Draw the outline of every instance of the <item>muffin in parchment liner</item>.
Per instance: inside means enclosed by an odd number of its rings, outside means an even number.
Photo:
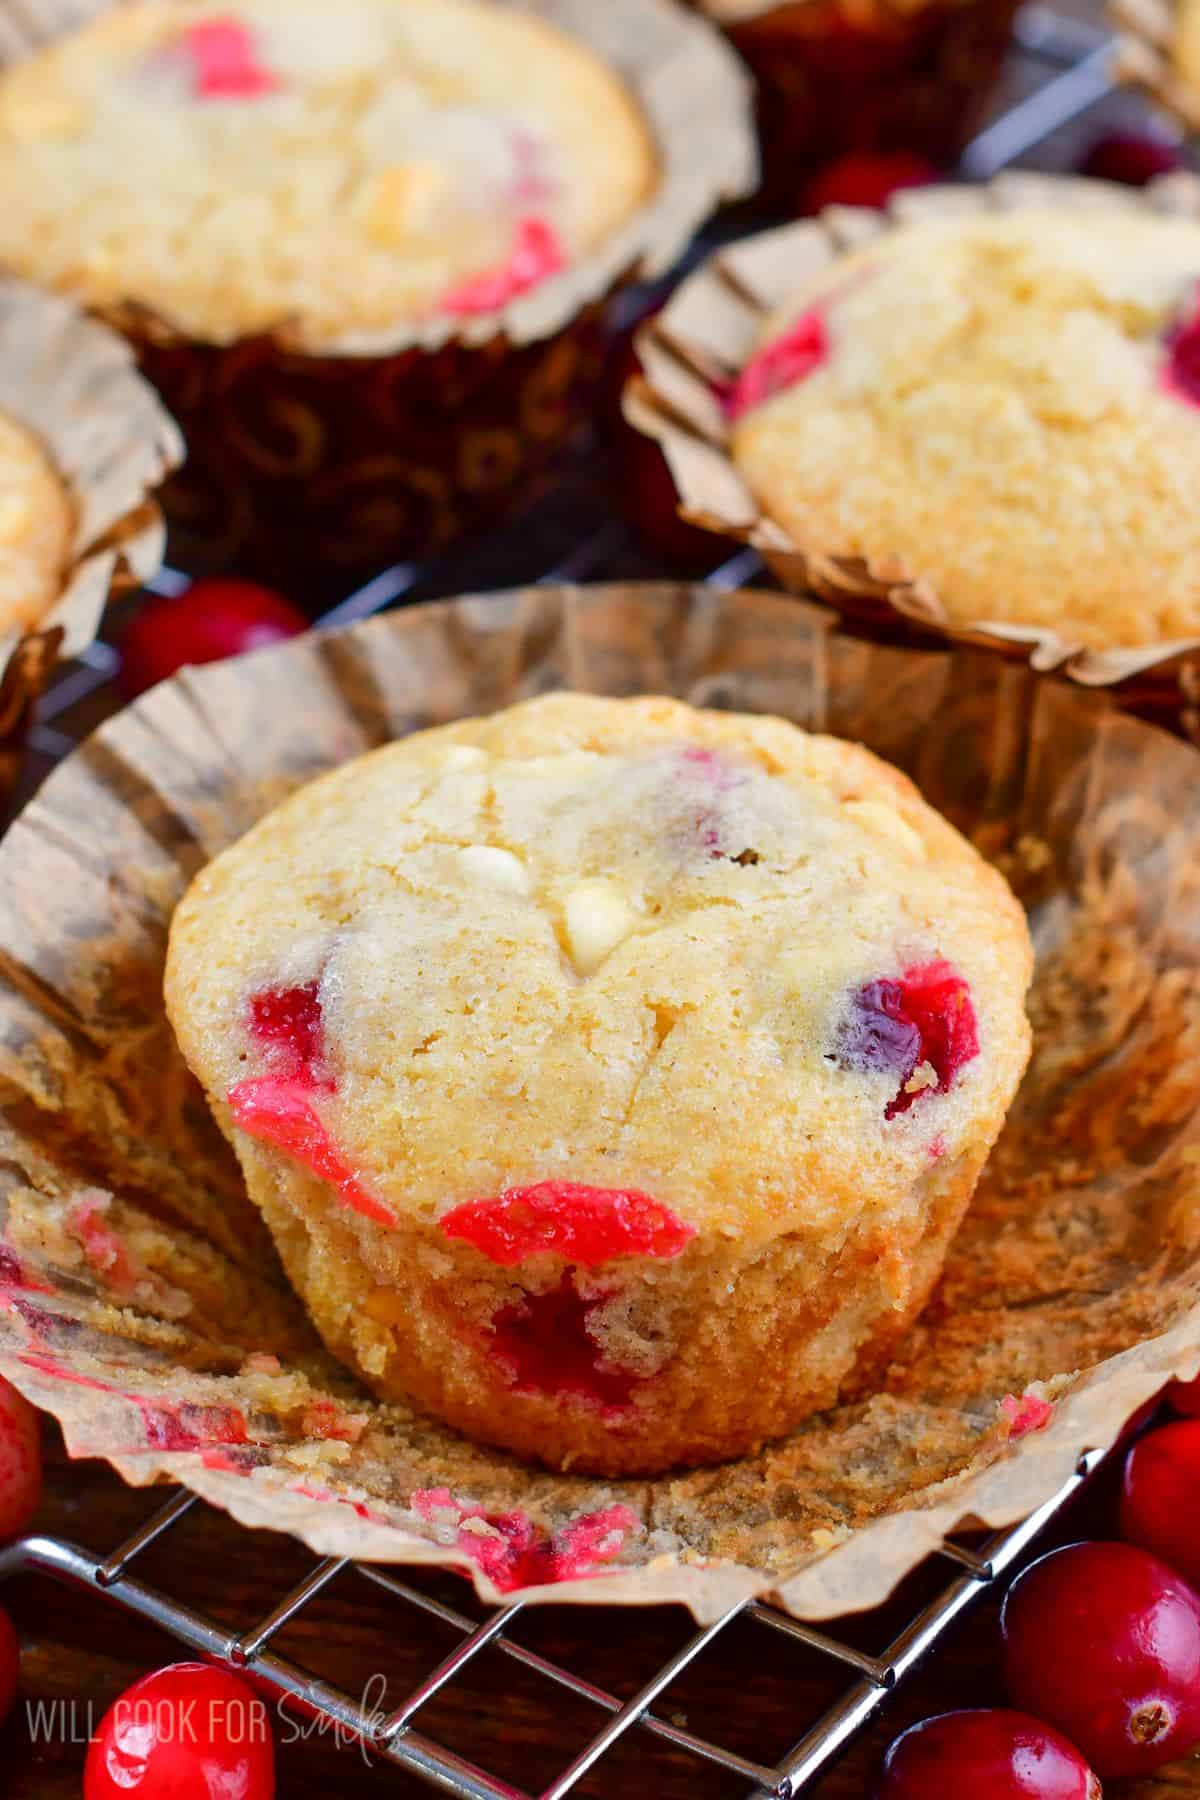
[[[821,166],[849,152],[912,152],[928,158],[935,167],[950,167],[981,119],[1011,36],[1015,0],[783,0],[689,0],[725,32],[754,73],[765,188],[778,204],[795,207],[806,178]]]
[[[1200,11],[1193,0],[1109,0],[1107,12],[1120,34],[1113,53],[1112,68],[1118,79],[1150,96],[1189,134],[1200,132]]]
[[[665,310],[643,329],[638,347],[646,377],[625,390],[626,417],[660,443],[673,473],[682,517],[757,547],[786,588],[817,595],[891,641],[951,639],[989,648],[1090,686],[1116,686],[1123,704],[1195,734],[1200,635],[1097,647],[1041,621],[1025,623],[1018,617],[966,619],[943,603],[932,576],[900,552],[867,557],[818,548],[814,528],[804,549],[760,503],[734,459],[733,431],[725,398],[763,339],[767,320],[796,302],[796,294],[848,253],[888,243],[888,234],[909,223],[985,220],[1022,212],[1096,222],[1096,246],[1104,246],[1104,218],[1131,220],[1147,214],[1200,220],[1200,180],[1173,174],[1141,193],[1095,181],[1020,172],[982,186],[933,188],[898,194],[887,212],[832,207],[821,218],[758,235],[717,254],[683,284]],[[970,524],[963,520],[961,545],[971,545]],[[848,271],[843,292],[851,296],[856,282]]]
[[[175,554],[196,568],[237,566],[316,602],[336,598],[392,560],[436,554],[459,536],[495,522],[526,495],[585,416],[603,367],[605,303],[629,277],[661,273],[720,202],[749,193],[757,177],[748,79],[718,31],[669,0],[494,0],[494,4],[559,28],[620,77],[646,128],[655,164],[651,191],[589,250],[508,302],[366,325],[351,318],[315,332],[287,319],[240,334],[197,328],[105,278],[103,299],[88,295],[86,276],[69,284],[134,343],[142,367],[178,418],[188,444],[188,464],[164,495]],[[33,0],[0,28],[0,65],[29,56],[79,25],[80,0]],[[106,11],[115,0],[88,0],[89,17]],[[153,169],[136,177],[150,186]]]
[[[593,589],[533,589],[424,607],[174,678],[107,725],[51,777],[0,847],[0,1072],[4,1134],[0,1292],[0,1369],[61,1421],[74,1454],[104,1456],[132,1483],[176,1479],[246,1522],[294,1532],[321,1553],[457,1566],[489,1597],[516,1589],[583,1603],[679,1600],[707,1619],[748,1593],[773,1593],[798,1616],[823,1617],[872,1605],[956,1525],[1013,1521],[1044,1500],[1168,1378],[1200,1367],[1200,795],[1195,750],[1092,694],[970,650],[916,653],[852,639],[819,610],[782,596],[633,583]],[[673,693],[695,704],[774,713],[861,741],[908,772],[931,801],[1005,871],[1029,911],[1038,958],[1031,1000],[1034,1058],[931,1302],[875,1394],[819,1417],[756,1455],[720,1467],[625,1482],[548,1474],[363,1392],[320,1348],[168,1030],[161,993],[168,919],[196,870],[305,779],[392,736],[563,686],[600,694]]]
[[[57,514],[36,593],[7,592],[0,618],[0,798],[13,787],[31,711],[59,659],[80,654],[92,640],[112,589],[145,581],[160,565],[164,534],[155,492],[183,455],[179,432],[148,383],[137,373],[129,347],[114,332],[84,316],[70,301],[0,276],[0,417],[45,459],[45,479],[19,495],[0,496],[0,553],[11,552],[22,534],[32,538],[40,522],[30,514],[51,509]]]

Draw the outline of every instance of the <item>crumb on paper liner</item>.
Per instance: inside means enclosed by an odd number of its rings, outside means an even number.
[[[801,550],[780,523],[766,516],[728,453],[728,429],[714,388],[736,374],[756,347],[765,317],[793,300],[797,286],[843,254],[901,223],[1033,206],[1096,211],[1150,209],[1200,219],[1200,177],[1171,174],[1142,191],[1090,179],[1017,171],[978,186],[940,186],[898,192],[886,211],[834,206],[816,219],[769,230],[719,251],[683,283],[661,314],[643,328],[637,345],[645,374],[625,389],[625,416],[661,446],[674,478],[683,518],[756,547],[780,580],[793,591],[812,592],[872,626],[904,627],[1027,660],[1038,671],[1057,671],[1086,686],[1121,686],[1124,697],[1172,698],[1193,736],[1200,727],[1200,637],[1129,648],[1092,649],[1042,626],[982,620],[958,624],[949,617],[932,583],[897,556],[866,558]]]
[[[433,351],[450,341],[476,347],[501,336],[515,347],[548,337],[634,272],[648,278],[670,267],[706,218],[722,203],[752,193],[759,176],[751,115],[751,82],[737,55],[709,23],[666,0],[493,0],[494,4],[535,16],[582,43],[622,76],[642,108],[658,153],[659,179],[650,198],[593,251],[526,294],[489,313],[460,319],[444,315],[375,332],[356,332],[311,344],[297,338],[285,324],[266,334],[281,350],[327,356],[391,356],[411,348]],[[0,11],[0,70],[126,0],[25,0],[17,13]],[[188,341],[172,320],[133,303],[111,310],[112,321],[135,337],[163,345]]]
[[[112,587],[146,581],[161,563],[165,532],[153,492],[184,455],[180,434],[148,383],[137,373],[131,351],[117,334],[84,316],[71,302],[0,274],[0,409],[35,434],[69,493],[75,513],[75,534],[60,598],[33,626],[0,632],[0,765],[8,761],[8,743],[19,739],[31,705],[42,692],[58,659],[81,653],[93,639]]]
[[[849,638],[819,610],[777,595],[628,584],[595,588],[536,588],[421,607],[176,677],[107,724],[55,772],[0,845],[0,1370],[61,1421],[72,1454],[106,1457],[131,1483],[176,1480],[248,1523],[292,1532],[321,1554],[457,1566],[489,1600],[508,1591],[582,1603],[681,1601],[706,1620],[752,1593],[772,1594],[799,1617],[822,1618],[875,1604],[954,1526],[1018,1519],[1060,1487],[1084,1450],[1105,1445],[1170,1376],[1200,1368],[1200,793],[1194,749],[1122,713],[1107,696],[1040,680],[1029,670],[967,649],[920,654]],[[669,692],[700,705],[773,712],[859,740],[894,762],[1007,873],[1030,910],[1037,953],[1034,1059],[932,1302],[875,1396],[838,1408],[738,1463],[621,1483],[545,1472],[364,1393],[318,1344],[166,1024],[160,989],[169,915],[196,870],[293,788],[336,762],[408,731],[562,686],[603,693]]]
[[[1113,52],[1111,67],[1116,79],[1152,97],[1183,129],[1193,134],[1200,132],[1200,93],[1183,76],[1176,64],[1177,17],[1180,0],[1108,0],[1107,13],[1119,33]]]

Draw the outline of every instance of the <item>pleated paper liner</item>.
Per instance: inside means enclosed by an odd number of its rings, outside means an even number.
[[[675,479],[681,514],[698,524],[755,546],[788,589],[816,593],[867,628],[894,638],[948,639],[991,649],[1088,686],[1116,686],[1125,705],[1196,734],[1200,729],[1200,637],[1132,648],[1092,649],[1040,625],[951,619],[930,580],[895,555],[869,559],[801,550],[781,525],[764,514],[728,453],[729,431],[714,389],[741,368],[757,345],[765,317],[790,302],[801,284],[838,256],[898,224],[929,217],[962,216],[1029,205],[1074,211],[1149,208],[1200,219],[1200,178],[1173,174],[1143,192],[1091,180],[1021,172],[981,185],[910,190],[896,196],[888,212],[833,207],[818,219],[759,234],[718,253],[687,280],[638,339],[645,376],[625,391],[626,416],[660,443]]]
[[[73,501],[76,523],[69,566],[63,571],[61,595],[35,625],[0,631],[0,801],[12,790],[33,705],[42,694],[59,659],[80,654],[93,639],[112,589],[144,581],[160,566],[163,543],[162,517],[152,495],[183,454],[179,432],[147,382],[137,373],[129,347],[113,331],[84,317],[71,302],[0,276],[0,411],[27,427],[40,441]]]
[[[1152,97],[1188,134],[1200,133],[1200,91],[1188,80],[1179,63],[1177,53],[1180,7],[1177,0],[1109,0],[1107,12],[1120,34],[1114,50],[1111,68],[1118,79]]]
[[[765,185],[775,202],[794,211],[806,176],[846,152],[904,150],[922,155],[939,168],[950,166],[981,119],[1010,38],[1016,0],[784,0],[690,0],[725,31],[756,77]]]
[[[1104,1445],[1171,1374],[1193,1374],[1200,1355],[1200,755],[1093,695],[972,651],[913,654],[848,638],[820,611],[783,596],[632,583],[591,589],[538,588],[423,607],[174,678],[105,726],[52,776],[0,846],[0,1370],[61,1421],[72,1454],[105,1457],[131,1482],[178,1481],[248,1524],[292,1532],[321,1554],[458,1567],[486,1597],[528,1586],[539,1599],[631,1603],[678,1600],[707,1620],[747,1593],[775,1594],[794,1614],[815,1619],[873,1605],[953,1527],[1014,1521],[1055,1492],[1083,1450]],[[366,1393],[319,1348],[167,1027],[160,992],[169,915],[195,871],[300,782],[395,735],[561,686],[602,693],[669,692],[701,705],[768,711],[863,741],[913,775],[928,797],[1004,867],[1030,909],[1037,949],[1034,1060],[931,1305],[876,1395],[826,1414],[754,1456],[725,1466],[624,1483],[548,1474]]]
[[[672,265],[695,231],[722,201],[748,194],[757,180],[749,82],[741,63],[714,27],[668,0],[491,0],[545,19],[590,47],[628,82],[652,130],[660,163],[654,195],[590,256],[494,313],[462,320],[445,315],[371,335],[306,344],[287,328],[226,344],[195,342],[173,322],[129,301],[110,316],[136,346],[143,367],[179,420],[188,442],[188,467],[167,489],[175,554],[197,569],[235,565],[318,605],[339,597],[390,561],[427,556],[510,512],[584,419],[603,367],[605,303],[628,277],[654,275]],[[23,0],[18,21],[0,14],[0,64],[37,49],[114,0]]]

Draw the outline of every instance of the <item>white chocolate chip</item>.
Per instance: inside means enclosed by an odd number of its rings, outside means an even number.
[[[442,759],[442,767],[447,770],[459,770],[478,767],[487,760],[484,751],[476,746],[456,743],[446,747]]]
[[[921,838],[896,810],[880,802],[860,800],[843,802],[843,812],[866,829],[888,838],[915,860],[924,861],[926,854]]]
[[[526,896],[532,885],[528,870],[518,857],[505,849],[484,845],[472,845],[458,852],[458,861],[469,879],[481,881],[494,888]]]
[[[639,918],[619,886],[603,878],[582,882],[567,895],[564,908],[565,928],[571,957],[580,973],[586,975],[595,971],[611,951],[636,928]]]

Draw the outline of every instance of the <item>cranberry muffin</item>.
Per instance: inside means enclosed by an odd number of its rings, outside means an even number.
[[[1034,628],[1095,650],[1162,644],[1200,634],[1200,222],[1134,209],[1099,213],[1081,208],[948,217],[896,227],[797,285],[794,302],[765,323],[758,348],[723,398],[732,459],[762,510],[806,556],[862,560],[880,580],[912,580],[936,597],[948,622]]]
[[[70,291],[92,307],[146,307],[194,338],[219,344],[286,325],[291,342],[307,350],[434,316],[485,314],[567,267],[614,232],[654,185],[655,158],[647,127],[623,82],[585,47],[535,17],[471,0],[237,0],[216,10],[207,0],[137,0],[107,12],[0,79],[0,259],[27,276]]]
[[[927,1297],[1025,1066],[1031,949],[1022,911],[1004,882],[900,774],[860,748],[766,718],[698,712],[672,700],[553,696],[409,737],[304,787],[197,877],[173,918],[166,981],[168,1013],[298,1289],[327,1344],[380,1396],[403,1397],[472,1436],[561,1468],[627,1475],[738,1456],[875,1378]]]
[[[72,554],[75,521],[74,510],[64,484],[37,438],[23,425],[0,410],[0,635],[35,625],[59,599]]]

